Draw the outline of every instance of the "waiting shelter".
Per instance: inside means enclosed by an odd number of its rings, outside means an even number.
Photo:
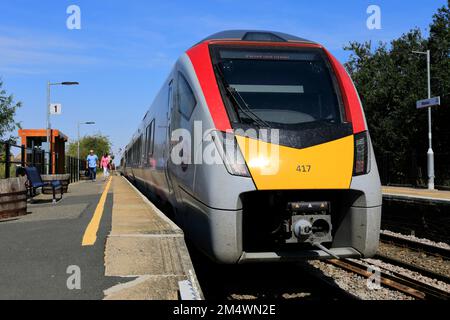
[[[65,161],[65,144],[68,140],[68,137],[59,130],[55,129],[51,129],[50,132],[51,141],[50,148],[50,167],[49,174],[60,174],[64,173]],[[21,139],[21,145],[27,148],[26,163],[32,163],[32,157],[36,156],[31,150],[42,150],[42,144],[47,142],[47,129],[20,129],[18,134]],[[48,161],[42,161],[41,163],[48,163]]]

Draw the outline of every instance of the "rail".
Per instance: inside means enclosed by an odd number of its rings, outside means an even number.
[[[382,233],[380,235],[380,241],[398,246],[402,246],[412,250],[426,253],[426,254],[438,256],[448,260],[450,259],[450,250],[448,249],[420,242],[406,239],[394,236],[388,234]]]
[[[448,301],[450,297],[450,293],[434,287],[412,278],[390,270],[390,273],[380,271],[380,283],[387,287],[394,289],[420,300],[443,300]],[[347,259],[337,260],[331,259],[333,260],[327,260],[326,262],[347,271],[352,272],[364,277],[369,278],[374,274],[367,270],[367,266],[361,263]]]

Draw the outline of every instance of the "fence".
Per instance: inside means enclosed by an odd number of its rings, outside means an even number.
[[[22,167],[29,165],[37,167],[40,173],[43,173],[51,163],[51,157],[48,156],[48,153],[43,150],[35,148],[34,149],[28,148],[21,146],[16,145],[9,142],[0,142],[0,178],[8,178],[17,176],[17,167],[21,166]]]
[[[83,160],[75,158],[70,156],[66,156],[65,171],[65,173],[69,173],[70,175],[70,181],[71,183],[80,180],[80,173],[84,172],[84,168],[86,167],[86,160]]]
[[[55,161],[55,172],[60,172],[59,163],[58,159],[60,154],[54,152],[52,157],[50,153],[38,148],[29,148],[13,144],[9,142],[0,142],[0,179],[14,177],[18,176],[18,167],[32,166],[36,167],[41,174],[49,172],[49,168],[52,168],[52,162],[54,157]],[[86,164],[85,160],[81,160],[68,156],[66,158],[64,172],[70,174],[71,183],[80,180],[80,173],[78,169],[82,170],[85,168]]]
[[[405,157],[400,157],[394,153],[390,152],[379,154],[377,154],[377,163],[382,184],[387,185],[409,186],[416,187],[426,187],[428,182],[427,165],[427,157],[425,153],[421,154],[412,153]],[[450,188],[450,153],[435,153],[434,166],[435,164],[435,185],[439,188],[446,189]]]

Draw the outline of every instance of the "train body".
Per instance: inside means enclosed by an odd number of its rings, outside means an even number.
[[[322,45],[283,33],[260,31],[234,30],[214,34],[189,49],[179,58],[124,152],[121,165],[122,173],[153,199],[171,208],[173,219],[184,231],[187,238],[204,253],[219,263],[233,263],[301,259],[323,259],[335,257],[371,257],[378,248],[382,200],[379,176],[371,141],[359,96],[350,77],[342,66]]]

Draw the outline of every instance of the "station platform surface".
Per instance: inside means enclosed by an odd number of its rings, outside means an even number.
[[[123,277],[138,277],[134,281],[116,286],[105,291],[106,299],[142,299],[175,300],[178,296],[178,281],[189,280],[199,289],[192,264],[184,239],[182,230],[168,218],[123,177],[113,177],[113,189],[112,226],[111,232],[107,239],[105,254],[105,272],[106,276]]]
[[[441,203],[450,204],[450,191],[436,190],[423,189],[415,188],[399,187],[387,186],[383,186],[382,189],[383,196],[384,198],[405,200],[426,202],[435,203]]]
[[[184,239],[182,231],[163,214],[123,177],[114,176],[105,182],[100,176],[96,182],[82,181],[69,185],[69,190],[57,204],[52,204],[51,195],[39,195],[27,207],[27,215],[0,221],[0,299],[135,299],[178,299],[178,280],[189,280],[196,285],[201,298],[201,293]]]

